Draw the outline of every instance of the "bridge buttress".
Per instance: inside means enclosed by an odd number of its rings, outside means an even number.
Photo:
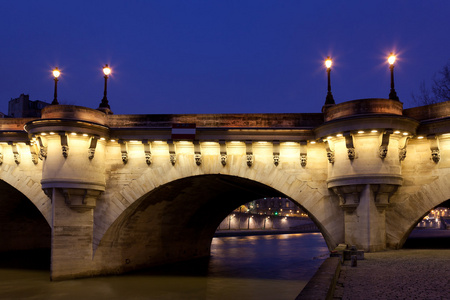
[[[51,188],[51,194],[53,209],[52,221],[51,264],[51,280],[60,280],[71,279],[75,277],[88,277],[92,275],[92,266],[93,248],[92,244],[93,238],[93,209],[84,209],[80,210],[74,209],[69,205],[83,205],[83,203],[93,203],[92,200],[93,195],[88,196],[84,191],[75,189],[71,190],[56,188]]]
[[[43,113],[43,119],[32,121],[26,124],[26,130],[39,141],[39,145],[45,154],[41,156],[43,161],[41,187],[52,202],[52,219],[51,223],[52,237],[51,246],[52,250],[51,259],[51,280],[58,280],[89,276],[93,275],[93,235],[94,213],[98,198],[105,190],[105,141],[108,136],[108,128],[102,124],[96,123],[104,119],[104,113],[95,110],[71,106],[53,106]]]

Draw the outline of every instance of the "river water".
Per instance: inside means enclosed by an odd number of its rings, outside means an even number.
[[[321,234],[316,233],[270,235],[214,238],[211,247],[211,257],[193,262],[167,266],[120,276],[101,277],[55,282],[49,282],[49,270],[35,270],[2,265],[0,269],[0,299],[162,299],[195,299],[204,300],[231,299],[235,300],[244,299],[294,299],[306,284],[329,253]]]

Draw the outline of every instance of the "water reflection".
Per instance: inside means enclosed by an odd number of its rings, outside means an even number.
[[[313,258],[327,256],[328,250],[322,236],[316,233],[302,234],[214,238],[211,248],[211,258],[148,270],[120,276],[103,277],[55,282],[49,282],[49,272],[41,270],[25,270],[6,268],[0,268],[0,299],[148,299],[245,299],[294,299],[321,263],[322,259]]]

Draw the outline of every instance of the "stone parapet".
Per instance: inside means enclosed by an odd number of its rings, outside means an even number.
[[[100,124],[102,125],[106,124],[106,114],[101,111],[79,106],[71,105],[50,105],[42,109],[41,119],[68,119],[72,120],[83,121]]]
[[[326,122],[347,117],[352,117],[360,115],[385,114],[396,115],[401,116],[403,111],[403,104],[397,100],[374,98],[370,98],[368,99],[364,99],[349,101],[327,107],[324,112],[324,121]]]

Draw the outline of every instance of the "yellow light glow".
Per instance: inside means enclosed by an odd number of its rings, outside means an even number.
[[[133,143],[138,143],[140,141],[135,140],[131,140],[128,142]]]
[[[111,70],[108,66],[108,64],[106,64],[103,68],[103,73],[107,76],[111,74]]]
[[[154,140],[156,141],[153,141],[153,143],[163,143],[163,141],[158,140]]]
[[[377,133],[379,131],[375,130],[370,131],[373,133]]]
[[[100,140],[104,141],[106,139],[103,137],[101,137]]]
[[[340,134],[337,134],[336,137],[342,137],[344,135]]]
[[[419,139],[423,139],[425,137],[421,136],[416,137]]]
[[[72,132],[71,135],[76,136],[78,134],[76,132]]]
[[[404,136],[408,135],[408,132],[403,132],[403,135],[406,135]]]
[[[310,141],[310,144],[316,144],[316,141]]]
[[[110,142],[115,142],[116,140],[115,139],[111,139]]]
[[[357,132],[359,133],[360,134],[364,133],[365,132],[361,130]]]
[[[48,135],[44,132],[40,134],[43,136]]]
[[[329,55],[325,61],[326,68],[329,69],[331,68],[332,62],[331,57],[330,59]]]
[[[267,141],[259,141],[258,144],[267,144]]]
[[[55,134],[55,132],[51,132],[48,134],[53,135]]]
[[[395,63],[396,57],[392,52],[388,58],[388,62],[391,66],[392,65]]]
[[[400,134],[400,131],[397,130],[393,132],[396,134]]]
[[[60,72],[58,69],[59,68],[55,68],[52,72],[54,77],[57,78],[59,77],[61,73]]]
[[[87,137],[89,135],[85,133],[81,135],[85,136],[83,137]]]
[[[332,139],[332,136],[328,136],[327,139],[327,140]]]
[[[236,144],[241,143],[240,141],[231,141],[232,144]]]

